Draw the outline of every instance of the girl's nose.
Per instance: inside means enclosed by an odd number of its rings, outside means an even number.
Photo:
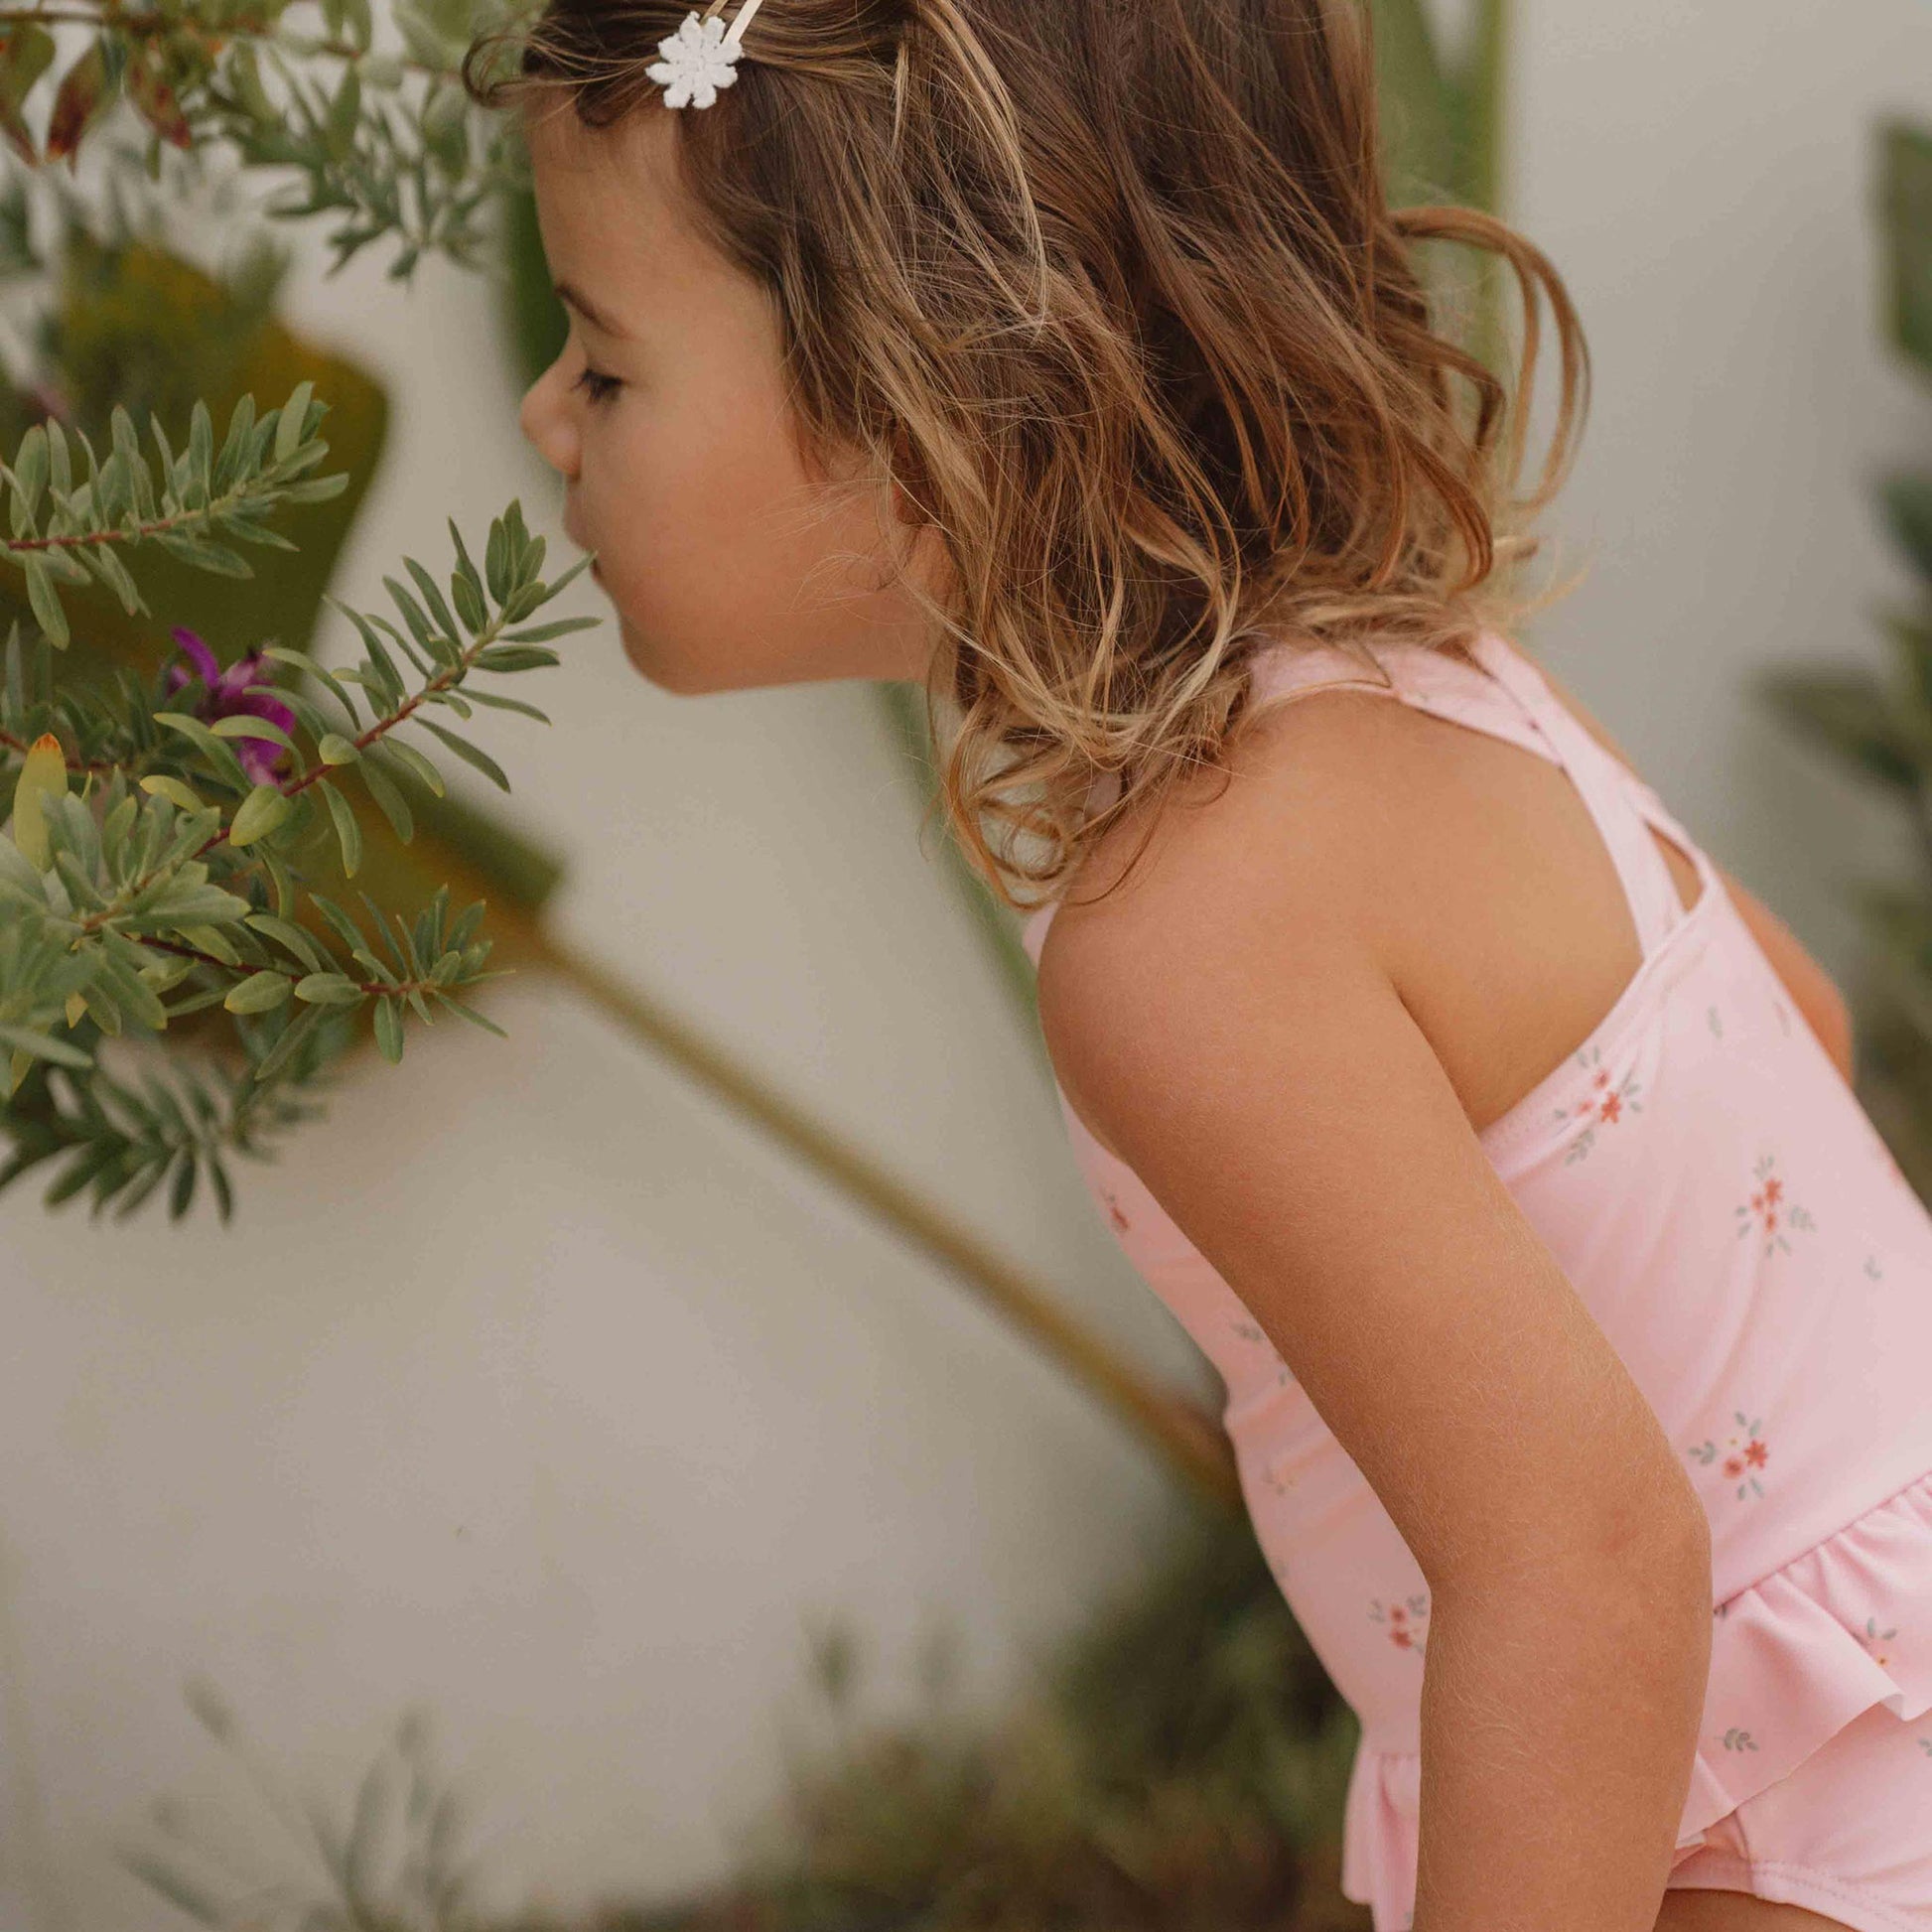
[[[522,432],[546,463],[567,477],[574,475],[576,460],[576,436],[560,403],[555,378],[558,364],[553,364],[526,392],[519,409],[519,424]]]

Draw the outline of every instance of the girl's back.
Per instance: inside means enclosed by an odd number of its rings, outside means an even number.
[[[1636,926],[1641,962],[1613,998],[1576,974],[1527,1003],[1545,1030],[1567,1010],[1601,1014],[1585,1038],[1531,1083],[1503,1029],[1543,969],[1606,955],[1594,932],[1564,943],[1562,907],[1488,946],[1485,984],[1454,993],[1453,945],[1415,890],[1390,919],[1435,971],[1419,972],[1410,1004],[1464,1008],[1433,1036],[1461,1042],[1465,1104],[1485,1058],[1506,1061],[1507,1109],[1469,1106],[1483,1154],[1549,1248],[1682,1454],[1711,1525],[1715,1626],[1708,1696],[1676,1858],[1691,1859],[1715,1822],[1785,1775],[1872,1704],[1912,1719],[1932,1708],[1932,1643],[1872,1646],[1869,1637],[1921,1621],[1932,1592],[1932,1410],[1923,1381],[1932,1353],[1932,1223],[1838,1069],[1800,1016],[1710,860],[1648,787],[1586,732],[1529,661],[1492,630],[1477,640],[1474,663],[1403,644],[1377,648],[1386,686],[1339,650],[1273,648],[1256,667],[1257,706],[1335,688],[1374,690],[1548,759],[1574,783]],[[1245,1305],[1119,1157],[1102,1145],[1062,1093],[1077,1160],[1123,1248],[1222,1374],[1226,1423],[1259,1540],[1301,1625],[1364,1726],[1347,1808],[1345,1889],[1376,1906],[1378,1928],[1405,1924],[1414,1899],[1421,1685],[1430,1627],[1430,1587],[1392,1521]],[[1674,841],[1695,869],[1698,890],[1688,906],[1653,832]],[[1039,960],[1056,901],[1028,921],[1028,949]],[[1480,816],[1449,807],[1441,837],[1465,840]],[[1440,889],[1482,876],[1485,859],[1463,854]]]

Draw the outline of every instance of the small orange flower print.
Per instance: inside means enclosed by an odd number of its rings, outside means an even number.
[[[1740,1238],[1756,1227],[1762,1230],[1764,1237],[1763,1253],[1768,1255],[1774,1247],[1788,1253],[1792,1251],[1785,1234],[1786,1227],[1808,1232],[1815,1228],[1815,1221],[1807,1209],[1787,1199],[1784,1180],[1771,1173],[1775,1157],[1767,1152],[1754,1163],[1753,1174],[1758,1184],[1749,1196],[1748,1203],[1736,1206],[1737,1230]]]
[[[1397,1647],[1415,1652],[1419,1656],[1426,1655],[1426,1631],[1430,1599],[1426,1591],[1411,1594],[1384,1607],[1380,1598],[1372,1599],[1368,1614],[1370,1620],[1384,1625],[1392,1643]]]
[[[1641,1090],[1632,1070],[1619,1081],[1613,1079],[1610,1069],[1600,1064],[1600,1048],[1590,1048],[1574,1055],[1579,1066],[1593,1069],[1589,1083],[1576,1103],[1553,1110],[1555,1119],[1579,1128],[1565,1155],[1565,1166],[1584,1159],[1592,1151],[1599,1129],[1618,1125],[1627,1113],[1642,1111],[1634,1096]]]
[[[1863,1632],[1855,1632],[1861,1642],[1881,1666],[1889,1665],[1889,1654],[1879,1648],[1897,1637],[1896,1627],[1879,1632],[1874,1617],[1868,1616]]]
[[[1742,1411],[1733,1411],[1742,1436],[1732,1436],[1723,1450],[1710,1439],[1686,1451],[1692,1459],[1703,1467],[1721,1462],[1724,1477],[1737,1483],[1736,1496],[1742,1501],[1752,1494],[1762,1496],[1764,1492],[1753,1471],[1764,1467],[1768,1459],[1768,1448],[1760,1437],[1761,1421],[1748,1419]]]

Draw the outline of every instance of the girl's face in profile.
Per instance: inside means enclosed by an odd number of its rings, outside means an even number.
[[[523,433],[565,482],[564,529],[576,544],[599,555],[595,574],[615,606],[627,659],[661,689],[686,694],[838,679],[923,679],[932,627],[896,577],[884,530],[891,496],[853,470],[834,478],[807,473],[791,438],[776,308],[765,290],[694,233],[679,214],[682,192],[674,178],[676,112],[651,103],[612,129],[586,129],[566,106],[525,115],[542,245],[572,328],[559,357],[528,390],[518,414]],[[914,553],[924,566],[933,534],[923,530]]]

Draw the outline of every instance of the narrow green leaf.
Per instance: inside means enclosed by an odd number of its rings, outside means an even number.
[[[126,1868],[184,1913],[209,1927],[220,1927],[228,1922],[230,1915],[224,1907],[168,1863],[144,1851],[135,1849],[116,1852],[115,1856]]]
[[[345,471],[281,487],[278,493],[282,501],[292,503],[305,503],[327,500],[339,495],[347,488],[351,479]]]
[[[176,460],[170,443],[157,415],[150,410],[150,433],[158,452],[161,464],[161,478],[164,499],[173,494],[176,487],[175,478]]]
[[[330,921],[352,953],[367,951],[367,941],[351,915],[334,901],[322,895],[311,892],[311,899]]]
[[[20,522],[16,535],[35,527],[40,499],[48,478],[48,440],[45,428],[37,423],[29,428],[23,439],[14,468],[19,486]]]
[[[407,844],[413,840],[413,816],[405,798],[374,760],[365,757],[356,767],[376,804],[383,813],[400,841]]]
[[[151,615],[149,608],[115,550],[108,545],[92,546],[87,553],[88,558],[118,598],[126,615]]]
[[[65,649],[69,645],[70,634],[67,620],[44,559],[31,553],[22,558],[31,609],[44,633],[56,647]]]
[[[296,903],[295,888],[287,866],[274,847],[264,846],[259,855],[263,865],[269,874],[273,889],[276,913],[286,918],[294,911]],[[291,800],[291,818],[292,838],[300,838],[314,810],[305,797],[298,794]]]
[[[345,876],[352,880],[359,866],[361,855],[361,832],[351,807],[333,785],[322,779],[315,787],[323,793],[334,823],[342,855]]]
[[[510,1037],[503,1030],[473,1009],[444,992],[432,989],[431,997],[437,999],[474,1024],[501,1038]]]
[[[538,708],[523,701],[472,686],[467,688],[466,695],[472,703],[494,709],[513,711],[547,725],[553,723],[548,715]]]
[[[314,385],[312,381],[305,380],[296,386],[279,415],[274,444],[274,462],[278,465],[289,461],[305,438],[307,416]]]
[[[327,764],[336,766],[354,762],[361,758],[361,753],[353,743],[335,733],[328,733],[321,738],[318,745],[319,755]]]
[[[275,743],[292,752],[298,749],[284,730],[272,721],[253,713],[236,713],[219,717],[211,722],[210,729],[217,737],[259,739]]]
[[[231,967],[239,967],[242,963],[239,955],[218,927],[194,921],[193,915],[204,909],[198,900],[186,906],[183,916],[190,922],[175,924],[173,928],[184,942]],[[240,917],[248,908],[247,901],[222,893],[220,897]]]
[[[225,493],[238,475],[254,434],[256,407],[252,393],[245,392],[234,404],[224,442],[214,468],[213,478],[216,493]]]
[[[86,1053],[65,1041],[16,1025],[0,1022],[0,1043],[50,1060],[59,1065],[79,1068],[92,1066],[94,1062]]]
[[[138,434],[125,407],[116,401],[110,412],[110,433],[115,452],[120,459],[137,511],[144,521],[155,515],[154,498],[145,461],[141,452]]]
[[[400,1063],[404,1051],[403,1030],[399,1006],[393,997],[383,996],[377,999],[374,1026],[378,1048],[391,1063]]]
[[[64,428],[59,419],[51,418],[45,424],[49,440],[50,479],[53,489],[60,497],[67,497],[72,490],[70,456]]]
[[[293,990],[297,999],[315,1004],[346,1006],[359,1004],[365,996],[357,984],[343,974],[331,972],[308,975],[296,983]]]
[[[537,595],[531,609],[538,608],[554,599],[578,577],[590,569],[597,560],[597,553],[591,552],[581,558],[560,576],[544,584],[536,586]],[[537,550],[540,558],[543,543],[539,540]]]
[[[461,635],[452,614],[431,574],[415,559],[405,556],[404,567],[409,572],[437,625],[453,640]]]
[[[379,757],[393,759],[399,761],[437,797],[447,796],[445,780],[433,762],[414,746],[407,744],[391,734],[381,740]],[[411,714],[421,723],[420,714]]]
[[[170,711],[153,713],[154,721],[189,738],[207,756],[224,778],[238,785],[246,785],[252,782],[233,750],[203,721],[190,715]]]
[[[274,1077],[301,1046],[311,1033],[323,1022],[327,1009],[321,1006],[310,1006],[305,1008],[290,1024],[255,1069],[253,1080],[258,1084]]]
[[[377,678],[384,688],[387,703],[399,703],[407,688],[371,623],[363,615],[341,603],[325,591],[323,601],[331,605],[348,619],[355,627],[369,653]]]
[[[510,781],[496,762],[479,748],[428,719],[420,712],[412,714],[414,722],[431,733],[453,752],[486,776],[507,793],[511,790]]]
[[[198,397],[191,415],[191,433],[189,449],[190,490],[187,500],[190,508],[206,507],[211,493],[213,449],[212,424],[206,402]]]
[[[263,650],[264,655],[306,670],[319,679],[343,707],[349,720],[359,730],[361,721],[346,689],[329,668],[308,653],[281,645],[267,645]]]
[[[263,912],[250,913],[243,922],[252,928],[276,939],[302,962],[312,972],[325,972],[331,970],[331,963],[323,950],[305,929],[285,918]]]
[[[237,1013],[253,1013],[265,1011],[284,1003],[289,999],[293,984],[287,974],[278,970],[262,970],[240,982],[229,991],[222,1003],[226,1010]]]
[[[169,1209],[171,1221],[178,1221],[185,1216],[192,1201],[198,1176],[197,1150],[193,1143],[183,1147],[177,1157],[173,1184],[171,1188]]]
[[[381,580],[403,617],[411,634],[419,644],[426,648],[435,627],[421,607],[402,584],[393,577],[385,574]]]
[[[257,783],[238,807],[230,826],[228,842],[233,847],[244,847],[276,830],[288,816],[292,808],[292,800],[274,783]]]
[[[477,668],[507,673],[557,665],[561,661],[557,653],[545,646],[528,644],[493,644],[482,648],[475,660]]]
[[[510,593],[509,560],[509,541],[505,521],[499,518],[492,522],[486,545],[484,571],[490,598],[500,607],[506,602]]]
[[[417,674],[426,682],[430,680],[432,674],[429,664],[419,657],[408,641],[386,619],[371,615],[370,621],[378,626],[389,636]]]
[[[597,617],[582,617],[573,619],[557,620],[541,624],[504,632],[505,641],[540,642],[599,625],[605,621]]]
[[[456,574],[452,577],[452,596],[468,627],[474,632],[483,628],[488,621],[484,582],[472,560],[454,519],[447,519],[458,562]]]

